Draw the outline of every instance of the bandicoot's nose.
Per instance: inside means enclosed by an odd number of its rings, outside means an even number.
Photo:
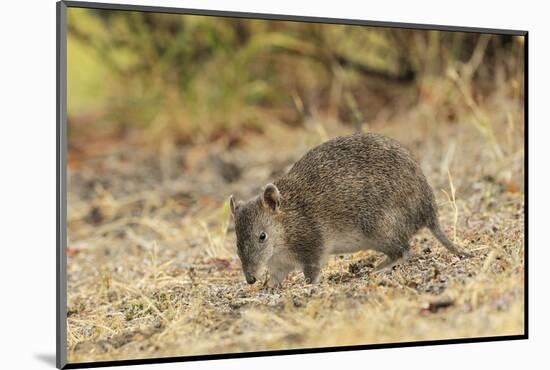
[[[256,282],[256,278],[254,276],[248,275],[247,274],[246,279],[247,283],[250,284],[254,284]]]

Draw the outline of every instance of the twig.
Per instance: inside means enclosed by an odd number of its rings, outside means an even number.
[[[472,77],[475,73],[481,64],[485,55],[486,49],[491,38],[491,35],[482,34],[479,38],[475,48],[473,52],[469,61],[463,66],[462,73],[463,77],[466,81],[470,81]]]
[[[450,191],[451,191],[450,195],[443,189],[442,188],[443,193],[447,196],[448,200],[448,201],[452,206],[454,211],[453,226],[453,240],[456,244],[457,238],[457,232],[458,212],[458,208],[456,203],[455,190],[452,179],[450,171],[448,171],[448,175],[450,187]]]

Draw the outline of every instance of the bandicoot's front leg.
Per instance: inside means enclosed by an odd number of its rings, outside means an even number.
[[[270,266],[269,272],[269,277],[267,283],[268,288],[274,288],[279,287],[288,275],[293,269],[291,265],[278,264],[276,265]]]
[[[268,271],[269,277],[267,281],[267,288],[274,288],[279,287],[288,275],[288,274],[294,270],[296,266],[288,256],[283,254],[273,255],[268,264]]]
[[[320,270],[321,272],[320,265],[317,263],[309,263],[311,264],[306,264],[303,271],[306,282],[306,283],[311,284],[317,284],[320,280]]]

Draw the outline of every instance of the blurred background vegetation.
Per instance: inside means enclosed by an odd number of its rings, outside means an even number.
[[[106,11],[71,8],[68,13],[68,89],[69,149],[80,141],[86,142],[94,138],[107,137],[155,145],[168,137],[177,144],[215,139],[229,132],[236,133],[248,131],[263,132],[275,121],[291,126],[301,126],[311,118],[330,119],[359,129],[424,103],[436,108],[425,119],[443,124],[465,119],[473,120],[489,141],[495,125],[506,124],[506,114],[501,122],[489,122],[478,107],[496,90],[517,102],[523,99],[523,37],[457,32],[424,31],[403,29],[274,21],[119,11]],[[522,103],[513,108],[504,105],[503,109],[523,109]]]

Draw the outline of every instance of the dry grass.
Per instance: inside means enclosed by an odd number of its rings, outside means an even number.
[[[352,130],[318,116],[313,126],[294,130],[274,123],[270,126],[269,135],[249,134],[235,146],[225,138],[214,143],[177,148],[169,145],[157,154],[126,147],[72,164],[69,173],[68,226],[68,361],[76,362],[361,344],[519,334],[523,333],[524,272],[523,115],[519,102],[503,92],[479,105],[463,104],[455,123],[433,123],[429,118],[437,102],[421,101],[416,108],[388,122],[368,122],[371,129],[392,136],[407,145],[419,160],[440,202],[441,224],[460,247],[473,253],[474,258],[461,260],[447,253],[428,232],[422,232],[412,240],[413,255],[407,262],[382,275],[369,273],[382,256],[369,252],[333,257],[323,272],[322,282],[317,286],[305,285],[302,274],[292,274],[281,290],[270,294],[258,287],[245,284],[234,250],[235,239],[226,201],[229,193],[243,199],[256,193],[262,185],[276,177],[315,142]],[[481,124],[478,117],[485,117],[490,124]],[[456,76],[446,83],[457,84]]]

